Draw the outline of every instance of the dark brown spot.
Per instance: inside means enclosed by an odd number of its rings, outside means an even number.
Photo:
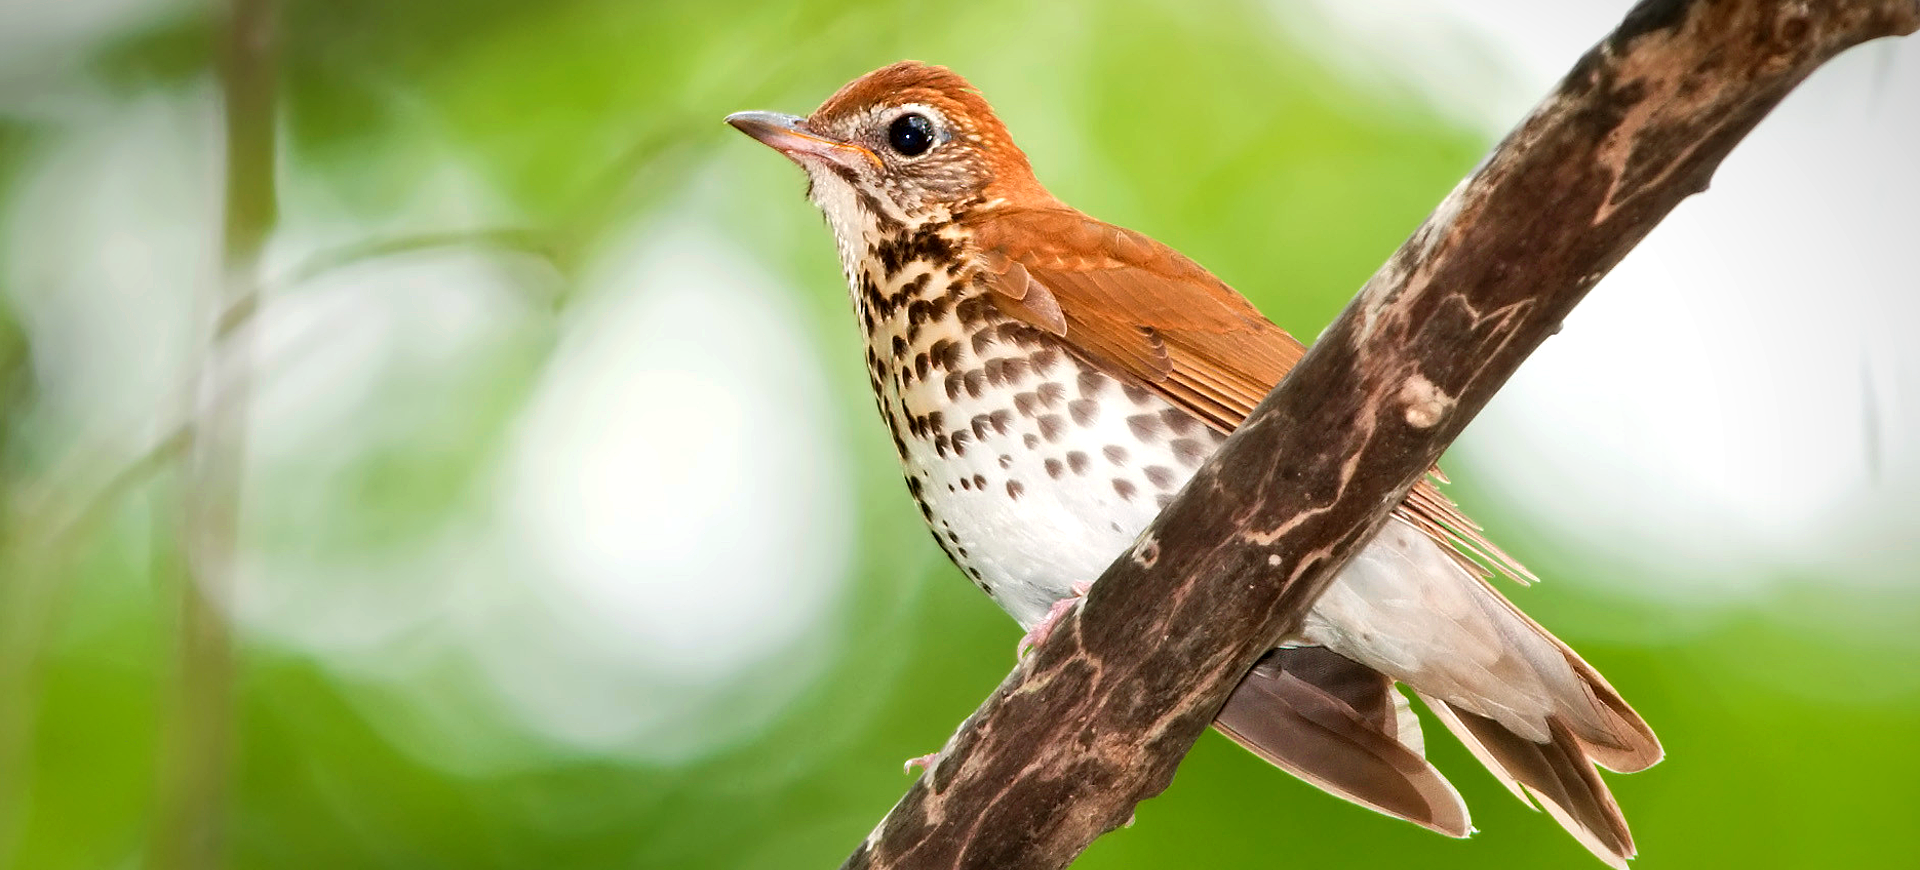
[[[1160,493],[1155,498],[1156,504],[1159,509],[1164,510],[1171,504],[1174,498],[1174,494],[1170,493]]]
[[[995,410],[989,416],[990,423],[995,432],[1002,435],[1007,435],[1013,418],[1013,413],[1005,409]]]
[[[1106,377],[1097,372],[1089,370],[1083,370],[1077,377],[1077,384],[1080,395],[1087,398],[1096,398],[1109,381]]]
[[[953,257],[955,245],[939,234],[936,226],[926,226],[916,231],[898,233],[881,240],[873,249],[874,255],[889,276],[899,273],[909,264],[920,261],[935,262],[945,261]]]
[[[1020,496],[1024,489],[1023,485],[1016,481],[1010,480],[1006,483],[1006,491],[1010,498],[1017,500]]]
[[[1092,425],[1097,417],[1099,407],[1097,402],[1089,399],[1075,399],[1068,403],[1068,410],[1073,420],[1083,427]]]
[[[948,440],[946,435],[942,433],[937,433],[934,437],[934,446],[937,456],[944,458],[948,452]]]
[[[972,483],[970,478],[961,478],[959,481],[959,485],[961,489],[970,491],[972,488]]]
[[[1014,405],[1019,414],[1026,417],[1032,417],[1039,413],[1041,404],[1038,394],[1034,392],[1022,392],[1014,395]]]
[[[960,301],[955,308],[955,313],[963,325],[971,325],[985,321],[991,316],[993,309],[992,302],[984,295],[975,295]]]
[[[984,372],[978,369],[966,372],[964,379],[965,390],[971,398],[979,398],[984,390],[985,384]]]
[[[982,355],[994,343],[993,331],[983,329],[974,333],[971,338],[971,346],[976,355]]]
[[[1026,448],[1030,449],[1035,449],[1039,446],[1040,442],[1038,435],[1030,433],[1023,435],[1022,441]]]
[[[1013,461],[1011,455],[1005,454],[998,455],[997,462],[1002,469],[1006,469],[1010,467]]]
[[[958,562],[957,558],[954,554],[947,541],[941,535],[938,531],[933,531],[932,535],[940,549],[953,561]]]
[[[1067,461],[1076,475],[1084,475],[1090,466],[1090,457],[1082,451],[1070,451],[1066,456]]]
[[[1007,321],[998,328],[1002,341],[1020,347],[1039,347],[1044,345],[1046,341],[1044,333],[1034,327],[1015,321]]]
[[[952,449],[956,456],[965,456],[966,444],[973,439],[971,434],[967,429],[954,430],[949,437]]]
[[[943,370],[951,370],[957,367],[959,363],[960,346],[950,338],[943,338],[934,342],[928,351],[935,366]]]
[[[906,356],[908,348],[904,337],[896,334],[892,337],[891,344],[891,349],[892,359],[897,362]]]
[[[1064,472],[1064,465],[1060,459],[1049,457],[1043,463],[1046,471],[1050,478],[1059,479]]]
[[[870,271],[863,271],[860,278],[859,286],[864,308],[878,317],[884,318],[888,312],[883,307],[886,303],[881,295],[874,277]]]
[[[983,474],[975,474],[972,479],[975,487],[983,492],[986,485],[986,480]]]
[[[1130,482],[1123,479],[1116,478],[1111,482],[1116,493],[1124,500],[1131,500],[1137,491],[1135,485]]]
[[[1177,408],[1170,408],[1161,412],[1161,420],[1170,431],[1177,435],[1186,435],[1201,424],[1198,419]]]
[[[929,353],[923,352],[915,356],[914,363],[914,370],[917,378],[921,380],[926,379],[930,372],[931,366],[931,359]]]
[[[944,379],[944,387],[947,397],[950,401],[957,400],[962,389],[964,380],[964,373],[960,371],[950,371]]]
[[[1164,466],[1152,465],[1143,469],[1144,475],[1151,484],[1160,489],[1170,489],[1176,481],[1176,474],[1170,469]]]
[[[1064,399],[1066,395],[1066,389],[1062,384],[1054,382],[1047,382],[1039,385],[1037,391],[1042,403],[1049,408],[1057,407]]]
[[[989,415],[983,413],[974,416],[970,422],[970,426],[974,435],[978,439],[984,439],[990,424],[990,420]]]
[[[1128,456],[1128,453],[1125,448],[1119,445],[1107,445],[1102,451],[1103,455],[1114,465],[1125,465]]]
[[[1002,366],[998,358],[984,360],[981,369],[984,374],[988,384],[996,387],[1002,385],[1003,381]]]
[[[1127,423],[1130,431],[1138,438],[1144,442],[1151,442],[1157,439],[1160,433],[1160,421],[1157,415],[1151,414],[1138,414],[1127,417]]]
[[[1122,383],[1122,389],[1126,396],[1135,404],[1145,404],[1153,396],[1147,389],[1128,383]]]
[[[1180,438],[1171,442],[1170,446],[1178,460],[1189,467],[1198,467],[1205,459],[1209,453],[1208,449],[1195,439],[1189,438]]]
[[[1059,351],[1052,347],[1046,347],[1034,353],[1030,358],[1036,371],[1042,374],[1046,373],[1059,362]]]
[[[1064,433],[1067,427],[1063,418],[1055,414],[1047,414],[1037,418],[1041,435],[1049,442],[1056,442]]]

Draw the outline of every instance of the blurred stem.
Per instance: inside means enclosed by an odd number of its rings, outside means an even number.
[[[225,806],[233,751],[235,649],[226,612],[233,593],[251,342],[230,325],[244,321],[257,303],[260,254],[275,221],[275,10],[272,0],[229,0],[221,69],[226,135],[225,218],[221,245],[222,276],[208,307],[215,325],[200,354],[184,435],[186,454],[176,556],[165,566],[181,596],[176,682],[162,736],[157,805],[146,864],[160,870],[215,868],[223,863]]]
[[[25,407],[29,381],[26,342],[4,310],[0,310],[0,700],[0,764],[0,867],[16,867],[15,853],[25,822],[29,768],[28,750],[38,708],[40,671],[35,653],[53,620],[51,601],[54,596],[36,553],[29,553],[36,539],[20,534],[24,523],[12,497],[18,483],[11,478],[7,452],[17,434],[19,409]]]
[[[510,227],[432,232],[394,237],[372,238],[321,251],[309,257],[287,274],[268,283],[266,289],[277,292],[291,289],[339,270],[396,256],[448,248],[466,247],[485,248],[524,254],[549,264],[556,264],[555,247],[549,235],[530,229]],[[250,310],[227,312],[221,322],[230,332],[245,325]]]

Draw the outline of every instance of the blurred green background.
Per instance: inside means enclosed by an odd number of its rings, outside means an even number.
[[[232,40],[221,8],[169,0],[0,3],[0,822],[0,868],[229,867],[771,868],[836,866],[906,788],[899,761],[934,749],[1011,666],[1016,628],[944,562],[915,517],[872,411],[833,247],[793,167],[720,124],[735,109],[808,110],[850,77],[905,56],[954,66],[992,99],[1054,193],[1097,216],[1148,232],[1204,262],[1302,337],[1312,336],[1517,116],[1497,95],[1543,90],[1467,22],[1437,27],[1458,101],[1421,81],[1422,55],[1325,6],[1244,2],[931,3],[325,0],[282,3],[262,60],[274,83],[263,172],[228,172],[220,60]],[[1871,403],[1797,417],[1867,422],[1839,448],[1802,439],[1731,477],[1795,479],[1800,458],[1837,451],[1851,464],[1825,499],[1795,498],[1799,549],[1711,504],[1676,548],[1654,503],[1684,503],[1617,442],[1476,429],[1451,461],[1457,498],[1549,583],[1512,596],[1597,665],[1661,733],[1670,760],[1645,774],[1611,779],[1650,867],[1908,866],[1920,845],[1920,603],[1913,580],[1913,355],[1865,356]],[[1452,842],[1324,796],[1209,734],[1134,827],[1102,837],[1076,866],[1598,866],[1550,821],[1515,802],[1437,727],[1430,750],[1471,803],[1480,836]],[[1915,238],[1914,200],[1879,194],[1874,214],[1757,209],[1769,223]],[[1615,349],[1643,365],[1584,369],[1626,401],[1693,370],[1694,355]],[[1690,400],[1671,419],[1633,427],[1715,462],[1769,430],[1688,428]],[[1662,297],[1563,344],[1684,321],[1684,297]],[[278,203],[273,218],[222,232],[233,184]],[[1917,78],[1880,48],[1851,67],[1888,92]],[[1563,68],[1625,8],[1597,3],[1554,63]],[[1489,483],[1526,462],[1562,470],[1539,488]],[[1582,473],[1642,481],[1616,500],[1579,487]],[[1912,279],[1833,280],[1908,299]],[[213,347],[215,314],[258,293]],[[1497,405],[1489,418],[1530,417],[1545,402]],[[1806,169],[1809,186],[1866,189]],[[1752,172],[1722,189],[1768,189]]]

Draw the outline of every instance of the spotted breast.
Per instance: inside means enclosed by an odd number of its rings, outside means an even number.
[[[1090,218],[1049,195],[982,97],[951,71],[906,61],[858,78],[805,118],[759,112],[732,115],[735,126],[787,155],[808,172],[811,196],[832,228],[862,334],[873,394],[895,444],[910,492],[939,544],[968,577],[1025,627],[1044,627],[1076,588],[1099,577],[1303,353],[1303,347],[1207,270],[1149,237]],[[1422,483],[1316,602],[1298,635],[1264,658],[1239,686],[1214,724],[1261,757],[1336,795],[1454,837],[1472,830],[1466,807],[1447,780],[1427,762],[1418,718],[1396,685],[1408,686],[1517,796],[1532,796],[1596,856],[1618,867],[1635,851],[1624,817],[1595,767],[1636,772],[1663,754],[1650,728],[1593,668],[1488,585],[1481,564],[1529,579],[1430,483]]]

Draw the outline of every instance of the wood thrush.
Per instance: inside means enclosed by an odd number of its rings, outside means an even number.
[[[939,545],[977,586],[1029,630],[1041,630],[1123,551],[1302,354],[1304,347],[1206,269],[1144,235],[1094,220],[1050,196],[985,100],[959,76],[942,68],[904,61],[857,78],[805,118],[761,112],[735,113],[728,122],[797,162],[810,176],[809,194],[832,227],[865,341],[870,382],[914,498]],[[1488,541],[1431,482],[1424,482],[1316,603],[1298,635],[1263,659],[1238,688],[1214,724],[1268,761],[1335,795],[1458,838],[1472,831],[1466,806],[1452,786],[1425,760],[1419,721],[1395,683],[1406,685],[1518,797],[1530,795],[1597,856],[1618,867],[1636,851],[1622,813],[1594,767],[1641,771],[1663,756],[1653,732],[1594,669],[1490,587],[1479,562],[1523,581],[1532,576]]]

